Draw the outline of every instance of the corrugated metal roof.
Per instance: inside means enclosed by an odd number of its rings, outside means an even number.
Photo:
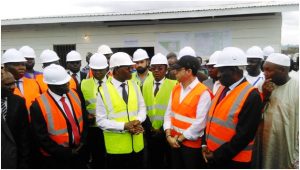
[[[292,10],[298,10],[299,2],[294,0],[292,1],[273,1],[249,2],[245,3],[241,2],[234,4],[213,5],[207,6],[189,8],[179,9],[170,9],[148,10],[139,11],[123,12],[97,13],[73,15],[55,16],[28,18],[12,19],[2,20],[2,25],[15,25],[38,24],[65,23],[86,22],[116,21],[137,20],[146,20],[165,19],[188,18],[214,16],[237,15],[245,14],[266,13],[280,12]]]

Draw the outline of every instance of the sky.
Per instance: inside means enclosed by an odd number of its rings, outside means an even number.
[[[134,1],[124,0],[120,1],[112,0],[0,0],[0,20],[7,19],[19,18],[38,17],[53,16],[62,15],[71,15],[92,13],[117,12],[123,12],[135,10],[151,10],[155,9],[178,8],[188,8],[188,7],[208,5],[210,6],[217,5],[224,3],[236,3],[236,0],[225,0],[221,1],[209,0],[187,1],[178,1],[171,0],[157,1],[138,0]],[[282,30],[282,45],[291,44],[299,45],[299,38],[300,34],[299,27],[299,9],[298,11],[284,12],[282,16],[283,16]],[[238,3],[245,3],[260,0],[243,0]]]

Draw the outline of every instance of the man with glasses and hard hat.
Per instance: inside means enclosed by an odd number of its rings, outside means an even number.
[[[143,151],[144,147],[143,134],[144,129],[141,124],[146,119],[146,109],[143,97],[138,86],[134,82],[130,80],[132,76],[131,73],[134,64],[128,54],[123,52],[117,52],[110,57],[110,68],[112,68],[113,78],[105,83],[104,82],[100,88],[100,93],[97,98],[96,115],[96,121],[98,125],[103,131],[105,144],[107,155],[107,168],[143,168]]]
[[[91,168],[98,168],[96,169],[106,168],[105,155],[105,149],[103,136],[103,132],[96,123],[95,114],[96,116],[96,104],[97,96],[99,91],[99,87],[109,79],[107,74],[109,69],[106,57],[102,54],[96,53],[91,56],[89,66],[93,74],[92,78],[82,80],[81,85],[81,92],[84,98],[86,104],[86,108],[88,113],[89,127],[87,142],[88,142],[88,146],[90,150],[92,158],[91,164]]]
[[[51,64],[55,64],[59,65],[59,59],[60,59],[55,51],[47,49],[45,51],[44,49],[40,55],[40,59],[42,64],[43,69],[45,68]],[[42,93],[47,91],[48,87],[46,83],[44,83],[43,79],[43,74],[41,74],[36,76],[36,80],[39,86]]]
[[[153,80],[153,75],[151,71],[150,72],[148,68],[149,64],[149,57],[146,51],[142,49],[138,49],[134,52],[133,57],[133,62],[135,63],[136,73],[135,71],[132,75],[132,80],[134,80],[141,89],[142,91],[143,83],[148,79]]]
[[[168,62],[166,56],[159,53],[152,57],[150,65],[150,70],[152,71],[154,78],[153,80],[148,79],[144,81],[143,91],[143,95],[147,109],[147,118],[145,122],[146,137],[147,141],[148,160],[149,168],[166,168],[171,165],[167,165],[165,160],[171,155],[167,155],[170,151],[165,139],[165,134],[163,128],[163,122],[164,116],[173,87],[178,83],[174,80],[171,80],[165,77],[166,73],[168,69]]]
[[[39,169],[48,168],[46,169],[55,168],[61,168],[59,169],[67,168],[71,169],[76,168],[86,168],[87,158],[85,154],[85,147],[87,132],[86,112],[84,103],[81,103],[79,96],[75,91],[69,88],[69,82],[71,77],[63,67],[55,64],[52,64],[44,69],[44,81],[48,86],[48,90],[39,96],[33,104],[30,109],[32,120],[32,126],[33,132],[37,145],[40,149],[40,156],[36,163],[40,165]]]
[[[176,71],[176,77],[179,83],[173,88],[166,112],[164,118],[164,128],[166,135],[166,139],[171,147],[172,168],[191,168],[196,169],[204,167],[204,161],[201,154],[201,138],[204,133],[205,123],[207,114],[211,101],[212,95],[207,87],[201,83],[199,81],[196,76],[200,65],[194,53],[189,53],[192,51],[183,49],[179,52],[181,57],[173,67]]]
[[[23,55],[23,56],[27,61],[25,65],[26,65],[26,71],[24,76],[27,78],[30,78],[35,79],[37,75],[42,74],[41,72],[37,71],[36,71],[33,69],[35,64],[35,59],[36,57],[35,52],[31,47],[27,46],[24,46],[19,49],[19,50]]]
[[[37,83],[34,79],[30,79],[25,77],[24,76],[26,68],[25,66],[26,60],[23,56],[22,53],[15,49],[9,49],[3,54],[2,61],[3,65],[4,63],[4,69],[7,71],[11,72],[16,80],[16,87],[14,90],[14,94],[15,94],[24,98],[26,102],[26,106],[29,111],[29,109],[31,104],[35,99],[37,97],[40,95],[40,91],[39,87]]]
[[[66,59],[67,69],[69,70],[68,73],[69,74],[70,74],[72,78],[70,81],[70,88],[75,89],[73,90],[79,91],[80,89],[79,83],[80,84],[82,80],[86,78],[87,74],[81,71],[80,72],[81,62],[81,56],[79,52],[72,50],[67,54]]]
[[[245,54],[241,49],[234,47],[228,47],[223,49],[218,58],[215,67],[217,67],[219,72],[219,80],[222,84],[216,94],[213,100],[208,113],[206,128],[206,137],[205,137],[207,145],[202,147],[202,154],[207,163],[209,168],[229,168],[231,169],[236,168],[241,169],[246,168],[250,168],[253,146],[253,140],[261,118],[262,100],[257,89],[252,86],[245,78],[243,75],[243,66],[247,65],[247,60]]]

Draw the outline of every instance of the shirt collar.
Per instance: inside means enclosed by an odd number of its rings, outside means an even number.
[[[199,79],[198,81],[197,77],[194,77],[194,81],[193,79],[192,83],[189,84],[185,89],[185,90],[188,89],[192,89],[199,83]],[[183,89],[182,83],[180,83],[180,85]]]
[[[158,82],[154,80],[154,85],[156,83],[160,83],[160,85],[163,84],[163,83],[165,79],[165,77]]]
[[[115,87],[117,87],[121,86],[122,83],[128,84],[127,83],[127,81],[124,82],[121,82],[117,80],[116,80],[113,76],[111,81]]]
[[[229,89],[232,90],[237,86],[243,81],[245,77],[242,77],[242,78],[230,86]]]
[[[66,94],[64,94],[61,96],[53,92],[48,88],[49,94],[57,101],[61,101],[59,100],[63,97],[66,97],[67,98]]]

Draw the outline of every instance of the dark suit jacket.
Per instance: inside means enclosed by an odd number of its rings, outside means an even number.
[[[30,148],[30,138],[28,113],[26,107],[24,99],[16,95],[10,94],[7,99],[7,113],[6,122],[3,123],[4,120],[2,120],[1,131],[2,137],[1,144],[2,164],[2,168],[6,168],[3,166],[9,165],[16,161],[16,168],[29,168]]]
[[[87,75],[88,74],[81,71],[80,72],[80,78],[81,76],[80,80],[81,78],[80,82],[84,79],[86,79]]]
[[[32,127],[34,135],[34,138],[37,142],[37,147],[42,148],[52,156],[47,158],[41,155],[42,157],[47,159],[47,165],[41,165],[41,168],[75,168],[74,166],[78,165],[77,168],[84,168],[79,166],[83,164],[81,162],[85,161],[84,159],[86,148],[84,147],[80,153],[82,155],[82,158],[75,157],[72,153],[72,149],[76,148],[76,146],[72,146],[72,140],[70,143],[70,147],[64,147],[58,144],[49,137],[47,125],[39,105],[37,101],[36,101],[31,105],[30,110],[32,121]],[[81,137],[81,143],[86,144],[87,130],[86,110],[85,107],[84,102],[82,102],[83,118],[84,124],[83,131]],[[66,119],[69,136],[72,136],[72,132],[71,125],[65,115],[63,115]],[[48,91],[44,93],[49,93]],[[63,113],[63,110],[60,111]],[[54,100],[53,98],[54,102],[57,102]],[[74,109],[73,112],[74,114]]]

